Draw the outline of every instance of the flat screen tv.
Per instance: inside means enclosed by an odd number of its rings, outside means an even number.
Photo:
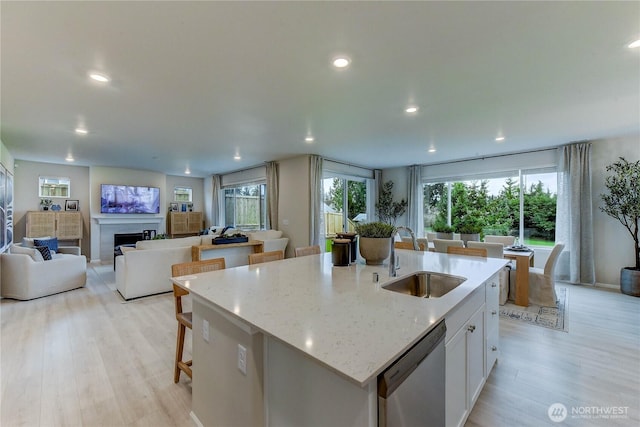
[[[101,213],[114,214],[156,214],[160,213],[160,189],[155,187],[123,185],[101,184]]]

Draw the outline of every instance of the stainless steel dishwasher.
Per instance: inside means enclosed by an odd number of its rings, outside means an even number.
[[[444,319],[421,340],[405,353],[388,368],[378,376],[378,427],[385,427],[445,427],[445,353],[444,341],[446,330],[446,325]]]

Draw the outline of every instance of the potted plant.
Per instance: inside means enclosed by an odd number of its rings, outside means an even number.
[[[455,232],[460,233],[460,240],[462,240],[466,247],[467,241],[479,241],[480,233],[482,231],[482,227],[479,223],[478,219],[470,215],[465,215],[458,221],[455,228]]]
[[[450,240],[453,239],[453,228],[446,223],[445,221],[441,220],[436,220],[432,225],[432,230],[437,233],[437,239],[446,239]]]
[[[40,200],[40,205],[44,211],[48,211],[52,204],[53,203],[51,199],[45,198],[41,199]]]
[[[396,231],[396,227],[390,224],[379,221],[377,222],[361,223],[355,224],[355,230],[359,237],[359,248],[361,256],[365,259],[367,265],[379,265],[383,263],[385,259],[389,257],[392,242],[391,238]]]
[[[397,218],[404,214],[409,203],[404,199],[397,202],[393,202],[393,192],[392,192],[394,183],[391,180],[384,183],[380,192],[377,205],[375,205],[378,217],[380,221],[390,224],[395,225]]]
[[[620,278],[620,284],[621,292],[633,296],[640,296],[640,239],[639,232],[640,210],[640,160],[631,163],[621,156],[618,161],[606,167],[606,171],[613,174],[605,178],[605,185],[609,194],[600,194],[604,205],[600,207],[601,211],[618,220],[628,231],[631,235],[635,245],[635,267],[625,267],[621,269]]]

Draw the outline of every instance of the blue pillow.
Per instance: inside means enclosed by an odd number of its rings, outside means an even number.
[[[41,254],[44,260],[44,261],[51,260],[52,260],[52,256],[49,247],[45,246],[35,246],[34,248],[38,250]]]
[[[46,246],[51,251],[57,252],[58,250],[58,239],[55,237],[48,239],[34,239],[34,246]]]

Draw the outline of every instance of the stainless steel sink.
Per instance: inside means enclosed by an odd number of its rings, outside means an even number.
[[[387,290],[415,296],[423,298],[434,298],[441,297],[455,288],[467,280],[466,278],[442,273],[425,271],[421,272],[417,272],[409,276],[400,278],[381,287]]]

